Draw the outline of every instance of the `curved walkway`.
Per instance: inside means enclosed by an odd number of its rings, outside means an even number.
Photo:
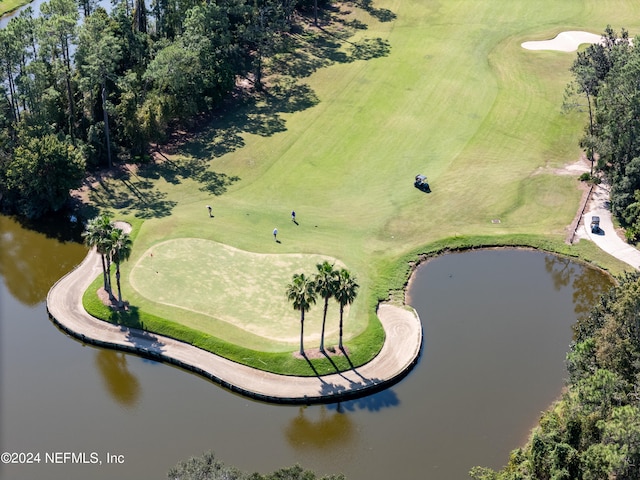
[[[627,243],[620,238],[616,232],[613,223],[609,200],[609,186],[605,184],[599,184],[594,187],[588,209],[582,217],[583,221],[577,232],[579,237],[588,239],[594,242],[600,248],[613,256],[637,269],[640,269],[640,251]],[[590,228],[591,218],[594,216],[600,216],[600,231],[597,233],[592,233]]]
[[[422,328],[416,312],[385,304],[379,305],[378,314],[386,334],[386,340],[380,353],[370,363],[344,372],[318,377],[297,377],[272,374],[239,364],[180,341],[140,330],[114,325],[90,316],[83,308],[82,297],[87,288],[102,271],[99,255],[92,249],[80,265],[57,282],[50,290],[47,297],[47,309],[50,317],[62,330],[85,342],[105,347],[119,349],[176,365],[199,374],[231,390],[263,401],[300,404],[325,403],[363,396],[383,389],[397,382],[410,371],[417,361],[422,343]]]

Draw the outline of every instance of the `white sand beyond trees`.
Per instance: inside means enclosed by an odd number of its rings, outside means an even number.
[[[600,42],[603,36],[583,31],[567,31],[559,33],[553,40],[535,41],[528,41],[521,44],[523,48],[531,50],[551,50],[567,52],[571,52],[576,51],[581,44],[592,44]]]

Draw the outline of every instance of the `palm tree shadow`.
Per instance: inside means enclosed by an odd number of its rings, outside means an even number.
[[[140,318],[139,309],[137,306],[130,306],[127,301],[126,305],[126,309],[113,309],[111,312],[109,321],[114,324],[123,327],[134,328],[142,330],[144,328],[143,323]]]
[[[351,370],[357,375],[365,382],[368,382],[369,380],[358,372],[356,368],[350,359],[346,350],[342,345],[341,347],[339,347],[343,354],[349,364]]]
[[[120,327],[120,329],[137,354],[158,361],[163,353],[165,345],[156,335],[151,332],[145,330],[144,322],[140,318],[139,307],[133,306],[127,304],[127,308],[114,310],[110,314],[110,322]]]
[[[322,396],[333,396],[342,394],[346,391],[346,387],[343,385],[339,385],[331,383],[323,382],[323,386],[320,392]]]
[[[321,383],[326,384],[326,383],[322,378],[318,371],[316,369],[311,361],[308,357],[304,351],[302,354],[303,357],[307,362],[309,366],[314,373],[316,377],[320,380]]]
[[[335,369],[337,374],[344,378],[348,380],[342,373],[338,367],[330,356],[330,355],[325,352],[327,351],[322,350],[321,352],[331,364],[334,368]]]
[[[160,341],[157,336],[147,331],[122,327],[122,331],[126,331],[126,339],[133,344],[138,352],[145,354],[153,358],[163,352],[165,344]]]

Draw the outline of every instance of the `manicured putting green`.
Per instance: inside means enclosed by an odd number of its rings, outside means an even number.
[[[255,336],[278,342],[298,344],[300,332],[299,312],[295,311],[286,297],[286,286],[295,272],[313,276],[317,264],[327,260],[339,268],[345,266],[339,260],[325,256],[305,254],[261,254],[244,251],[209,240],[193,238],[183,238],[166,241],[155,245],[146,251],[136,263],[130,274],[130,283],[137,292],[150,301],[183,310],[180,323],[188,324],[190,316],[196,318],[198,328],[202,331],[224,338],[229,325]],[[323,305],[321,300],[305,315],[305,341],[317,343],[320,337]],[[338,305],[331,300],[327,318],[325,338],[337,342],[338,332]],[[349,332],[360,331],[365,327],[351,324],[345,334],[349,336]],[[345,323],[349,322],[349,311],[345,309]],[[228,324],[221,327],[219,321]]]

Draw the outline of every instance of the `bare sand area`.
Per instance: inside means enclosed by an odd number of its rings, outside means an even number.
[[[603,39],[601,35],[583,31],[566,31],[558,34],[554,39],[539,41],[528,41],[521,44],[522,47],[529,50],[550,50],[566,52],[571,52],[576,51],[581,44],[590,44],[599,43]]]

